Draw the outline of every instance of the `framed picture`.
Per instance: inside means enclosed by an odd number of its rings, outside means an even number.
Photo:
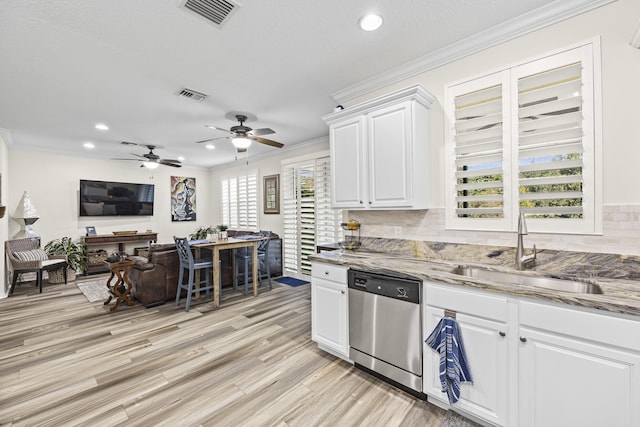
[[[172,222],[181,221],[196,221],[196,178],[175,176],[171,176],[171,218]]]
[[[86,236],[95,236],[97,235],[96,231],[95,226],[87,226],[86,229]]]
[[[264,214],[280,214],[279,203],[279,174],[275,175],[265,176],[263,179],[263,194]]]

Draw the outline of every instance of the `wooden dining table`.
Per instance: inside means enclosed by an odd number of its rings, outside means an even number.
[[[258,295],[258,288],[259,284],[258,277],[258,257],[257,250],[258,244],[261,240],[265,240],[265,237],[255,236],[251,235],[243,238],[235,238],[231,237],[227,239],[223,240],[212,241],[195,243],[191,245],[195,250],[196,259],[201,257],[200,252],[202,248],[210,249],[213,253],[213,280],[214,290],[213,301],[214,307],[219,307],[220,279],[220,250],[233,249],[247,247],[252,248],[252,273],[253,291],[254,297]],[[235,257],[233,254],[231,258],[234,265],[234,273],[235,271]]]

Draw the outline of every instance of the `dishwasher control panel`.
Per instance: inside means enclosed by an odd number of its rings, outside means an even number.
[[[348,275],[348,287],[352,289],[397,299],[418,304],[420,303],[420,297],[421,281],[417,280],[380,274],[350,269]]]

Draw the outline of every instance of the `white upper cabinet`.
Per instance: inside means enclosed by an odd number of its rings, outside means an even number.
[[[428,110],[434,98],[418,84],[410,87],[327,116],[322,118],[329,124],[332,168],[332,204],[333,208],[362,209],[428,209]]]

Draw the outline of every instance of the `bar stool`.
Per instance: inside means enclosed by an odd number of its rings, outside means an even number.
[[[262,240],[257,244],[258,267],[258,277],[261,286],[263,277],[267,277],[270,291],[272,288],[272,282],[270,272],[270,267],[268,261],[268,255],[269,243],[271,238],[272,231],[261,231],[257,234],[261,237],[265,237],[267,240]],[[235,256],[235,268],[233,280],[234,284],[234,290],[237,290],[240,262],[242,262],[244,266],[244,295],[248,295],[249,262],[252,258],[252,252],[247,248],[243,248],[242,252],[238,251]]]
[[[176,246],[180,261],[180,267],[175,305],[179,305],[179,302],[182,290],[187,290],[187,299],[185,309],[188,313],[193,292],[205,291],[208,298],[211,294],[213,286],[210,276],[210,270],[213,266],[213,259],[194,259],[192,251],[186,238],[178,238],[174,236]],[[206,279],[195,282],[195,274],[196,270],[204,270]],[[184,282],[186,269],[188,271],[187,282]],[[204,283],[205,287],[198,287]],[[199,285],[195,290],[194,285]]]

